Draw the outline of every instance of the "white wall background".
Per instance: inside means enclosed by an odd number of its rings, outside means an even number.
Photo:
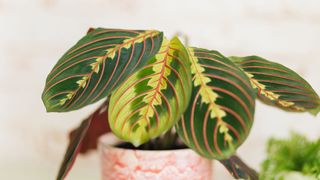
[[[163,0],[159,1],[143,0],[11,0],[0,0],[0,179],[40,179],[54,179],[67,143],[66,137],[69,130],[76,126],[95,106],[88,107],[82,110],[65,114],[51,113],[46,113],[40,97],[47,74],[63,53],[85,34],[89,27],[99,27],[143,29],[157,29],[162,30],[169,36],[179,31],[189,35],[191,45],[219,50],[226,55],[247,55],[256,54],[282,63],[302,74],[314,87],[316,91],[320,94],[320,62],[319,58],[320,46],[320,0],[245,0],[241,1],[221,0],[199,0],[195,1],[187,0]],[[255,115],[256,119],[252,132],[247,141],[239,150],[239,154],[250,164],[256,168],[264,157],[264,145],[268,137],[273,136],[286,137],[290,129],[305,133],[312,138],[320,137],[320,117],[313,117],[307,114],[290,114],[268,107],[259,103]],[[99,166],[97,154],[93,153],[89,156],[79,158],[68,179],[99,179]],[[217,179],[229,179],[221,167],[217,166],[215,171]]]

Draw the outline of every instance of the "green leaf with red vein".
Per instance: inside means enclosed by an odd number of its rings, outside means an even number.
[[[90,30],[87,35],[82,38],[78,43],[65,53],[55,66],[47,77],[46,84],[42,97],[47,110],[48,111],[62,112],[75,110],[97,101],[105,97],[110,94],[112,90],[122,83],[124,79],[147,63],[147,61],[157,53],[160,47],[163,37],[163,33],[155,30],[138,30],[108,29],[99,28]]]
[[[120,86],[112,94],[110,99],[109,118],[109,123],[112,130],[117,136],[126,141],[128,141],[137,146],[146,142],[150,139],[158,136],[172,127],[180,117],[188,105],[191,93],[191,75],[189,58],[186,50],[178,38],[174,38],[170,41],[164,39],[158,54],[153,58],[140,70],[131,76]]]
[[[230,57],[230,59],[243,69],[243,70],[251,80],[252,87],[256,90],[259,99],[268,104],[273,105],[285,110],[290,111],[305,112],[305,111],[309,112],[315,116],[320,110],[320,100],[318,95],[313,89],[308,82],[307,82],[300,76],[292,70],[282,65],[262,58],[257,56],[248,56],[246,57]]]
[[[208,158],[221,159],[225,159],[232,155],[235,151],[244,141],[248,135],[252,125],[255,106],[255,95],[248,78],[242,70],[217,51],[213,51],[197,48],[189,48],[189,53],[192,64],[191,69],[193,77],[193,88],[191,100],[188,108],[179,122],[177,123],[176,128],[180,136],[185,143],[201,155]]]

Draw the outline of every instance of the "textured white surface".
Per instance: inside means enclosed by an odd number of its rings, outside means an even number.
[[[247,55],[256,54],[277,61],[294,69],[305,77],[314,87],[316,91],[320,94],[320,63],[319,59],[320,45],[320,1],[316,0],[249,0],[237,1],[199,0],[195,1],[187,0],[163,0],[159,1],[143,0],[14,0],[0,0],[0,148],[0,179],[54,179],[56,173],[64,152],[67,142],[66,138],[67,132],[78,124],[82,117],[86,116],[96,105],[91,106],[80,111],[63,114],[51,113],[46,113],[41,101],[40,97],[46,76],[61,55],[83,35],[89,27],[109,27],[146,29],[151,28],[163,30],[169,36],[179,31],[189,35],[191,45],[219,50],[226,55]],[[239,150],[239,154],[250,164],[257,168],[263,158],[264,146],[266,139],[271,136],[285,137],[291,129],[305,133],[314,138],[320,135],[320,116],[315,118],[307,114],[289,114],[258,103],[255,117],[256,119],[251,135]],[[99,179],[99,165],[97,156],[93,153],[89,157],[80,157],[68,179]],[[217,179],[230,179],[221,166],[217,165],[215,169]]]

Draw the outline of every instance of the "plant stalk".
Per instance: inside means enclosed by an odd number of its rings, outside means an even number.
[[[226,168],[232,176],[236,179],[244,179],[257,180],[259,179],[259,175],[258,174],[255,170],[251,168],[236,155],[232,155],[229,159],[224,160],[220,160],[220,161]]]

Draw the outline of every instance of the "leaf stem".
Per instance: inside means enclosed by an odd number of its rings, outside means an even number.
[[[233,177],[237,179],[244,179],[257,180],[259,179],[259,175],[258,174],[255,170],[251,168],[236,155],[232,155],[229,159],[224,160],[220,160],[220,161],[226,168]]]

